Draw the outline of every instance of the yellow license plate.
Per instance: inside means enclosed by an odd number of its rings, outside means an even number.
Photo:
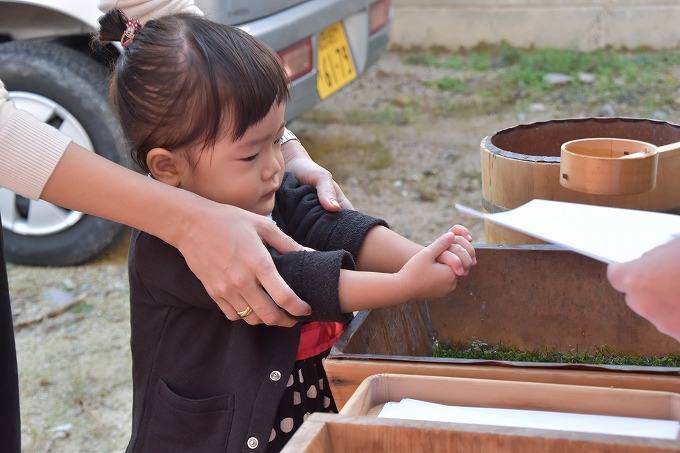
[[[338,22],[322,30],[319,35],[318,50],[318,61],[317,66],[318,72],[317,85],[320,98],[325,99],[355,79],[357,75],[349,45],[343,28],[342,23]]]

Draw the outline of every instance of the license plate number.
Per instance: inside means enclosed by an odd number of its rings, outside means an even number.
[[[355,79],[357,75],[356,70],[350,48],[341,22],[339,22],[326,28],[320,32],[318,46],[318,61],[317,65],[318,73],[317,86],[319,95],[321,99],[325,99]]]

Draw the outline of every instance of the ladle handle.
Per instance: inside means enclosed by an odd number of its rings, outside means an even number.
[[[646,148],[641,151],[636,152],[631,154],[628,154],[621,156],[621,159],[632,159],[645,157],[654,153],[657,149],[655,148]]]
[[[670,144],[664,145],[657,148],[657,152],[659,153],[666,152],[672,152],[680,150],[680,142],[676,142]]]
[[[656,150],[648,148],[645,148],[644,150],[630,154],[625,155],[620,158],[624,159],[632,159],[644,157],[654,153],[654,152],[659,153],[666,152],[671,153],[676,151],[680,151],[680,142],[673,143],[657,147]]]

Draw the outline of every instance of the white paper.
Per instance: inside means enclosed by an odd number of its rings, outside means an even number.
[[[410,399],[404,399],[399,402],[387,402],[378,416],[386,418],[448,422],[508,427],[544,429],[578,432],[676,440],[680,427],[679,421],[628,417],[527,410],[458,406],[451,406]]]
[[[671,214],[536,199],[514,209],[497,213],[483,213],[456,203],[456,208],[462,213],[483,219],[574,251],[606,263],[615,262],[625,262],[638,258],[646,252],[680,236],[680,216]]]

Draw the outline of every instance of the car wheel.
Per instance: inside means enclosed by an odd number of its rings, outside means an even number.
[[[107,71],[101,64],[74,50],[52,43],[34,43],[12,42],[0,44],[0,77],[17,107],[28,111],[39,119],[53,126],[82,146],[120,164],[127,165],[121,131],[109,104],[107,94]],[[8,261],[19,264],[61,266],[78,264],[93,259],[117,243],[128,229],[124,226],[101,218],[62,208],[44,201],[29,200],[6,189],[0,189],[0,207],[5,244],[5,256]]]

